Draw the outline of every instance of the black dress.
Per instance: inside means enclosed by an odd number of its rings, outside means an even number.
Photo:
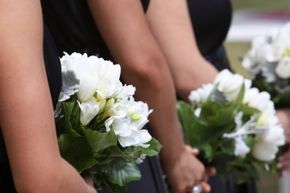
[[[108,60],[112,60],[110,53],[96,26],[88,8],[87,4],[85,0],[42,0],[42,4],[45,21],[51,32],[56,43],[60,56],[62,56],[64,52],[71,53],[73,52],[86,53],[90,55],[97,55]],[[139,167],[142,174],[142,179],[139,181],[130,183],[128,189],[127,193],[167,193],[167,189],[164,182],[162,172],[157,157],[147,158],[143,162]],[[141,1],[145,12],[148,5],[148,1]]]
[[[229,68],[229,65],[227,57],[223,44],[230,26],[232,13],[230,0],[187,0],[191,19],[198,47],[203,56],[214,66],[219,70]],[[250,182],[242,184],[235,183],[234,179],[230,177],[225,181],[223,181],[217,177],[212,177],[214,178],[210,178],[210,182],[212,189],[211,193],[256,193],[256,188],[254,182]]]
[[[44,33],[44,44],[43,48],[44,54],[45,65],[51,96],[54,106],[55,107],[61,87],[61,68],[59,60],[55,46],[51,36],[50,35],[48,30],[45,26]],[[2,132],[0,132],[0,192],[3,193],[16,193],[9,164],[2,135]]]

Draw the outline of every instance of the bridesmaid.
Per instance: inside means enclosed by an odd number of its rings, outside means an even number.
[[[46,28],[45,30],[43,43],[43,27],[40,2],[38,0],[20,1],[16,2],[8,0],[0,0],[0,39],[1,43],[0,52],[0,123],[1,127],[0,138],[0,192],[3,193],[73,193],[97,193],[94,189],[83,180],[76,170],[61,158],[58,147],[57,138],[54,122],[53,105],[56,103],[61,84],[60,64],[51,38]]]
[[[190,91],[199,87],[203,84],[212,82],[219,70],[229,68],[229,64],[223,44],[229,28],[232,14],[230,0],[222,0],[218,1],[212,0],[191,0],[183,1],[175,0],[169,2],[163,1],[152,0],[146,15],[150,26],[170,66],[175,85],[177,96],[186,101]],[[235,183],[234,179],[230,178],[224,183],[218,177],[214,177],[209,180],[212,189],[211,193],[256,193],[255,183],[251,182],[240,184]],[[288,131],[289,127],[289,111],[285,110],[278,110],[278,115],[284,126]],[[289,150],[281,156],[280,161],[282,167],[282,171],[289,168]]]
[[[168,178],[173,193],[183,193],[190,192],[195,183],[202,183],[205,191],[209,191],[209,186],[203,182],[205,176],[204,167],[195,156],[193,150],[188,147],[184,144],[180,125],[176,114],[175,103],[176,103],[174,85],[165,59],[158,46],[149,28],[143,11],[141,2],[134,0],[125,0],[121,1],[109,0],[104,1],[87,0],[88,4],[83,0],[67,1],[69,0],[42,0],[48,24],[56,41],[61,56],[63,51],[70,52],[85,52],[91,54],[97,54],[108,59],[113,59],[122,66],[122,77],[125,83],[134,85],[137,89],[137,98],[147,102],[154,111],[150,119],[149,127],[152,134],[162,143],[163,147],[160,157],[162,166]],[[128,192],[149,193],[163,193],[167,192],[159,165],[156,158],[145,160],[141,168],[143,177],[140,182],[132,183]],[[148,3],[143,2],[145,11]],[[53,16],[58,19],[54,19],[48,16]]]

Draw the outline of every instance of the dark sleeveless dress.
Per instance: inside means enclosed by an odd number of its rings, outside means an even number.
[[[230,26],[232,13],[231,10],[231,4],[230,0],[187,0],[191,19],[198,47],[203,56],[214,66],[219,70],[225,69],[230,67],[228,61],[227,57],[223,44]],[[210,182],[212,189],[211,193],[256,193],[256,187],[254,182],[250,182],[242,184],[237,184],[234,179],[230,177],[225,181],[223,181],[217,177],[212,177],[209,182]]]
[[[86,53],[90,55],[97,55],[106,59],[113,60],[97,28],[91,15],[85,0],[42,0],[42,4],[45,21],[49,28],[56,43],[60,56],[62,56],[64,52],[71,53],[73,52]],[[139,167],[142,174],[142,179],[139,181],[130,183],[128,189],[127,193],[167,193],[167,189],[164,182],[162,172],[157,157],[145,159],[143,163]],[[148,5],[148,1],[143,1],[142,4],[145,12]],[[109,192],[108,190],[103,192]]]
[[[49,84],[50,91],[53,102],[54,107],[55,107],[61,87],[61,67],[59,61],[59,60],[55,46],[51,36],[50,35],[48,30],[45,26],[44,31],[44,43],[43,47],[45,64],[46,71]],[[16,193],[9,164],[2,135],[1,131],[0,133],[0,193]]]

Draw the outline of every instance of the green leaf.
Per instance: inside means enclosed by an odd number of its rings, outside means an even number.
[[[158,154],[161,148],[161,146],[159,142],[153,138],[152,139],[149,143],[150,146],[148,147],[136,146],[138,147],[128,147],[124,149],[123,148],[123,152],[124,158],[125,158],[131,161],[135,161],[136,160],[142,156],[154,156]]]
[[[70,134],[76,137],[79,136],[81,136],[80,119],[80,110],[78,105],[76,101],[70,101],[68,102],[62,102],[60,103],[61,111],[62,115],[63,113],[63,118],[59,120],[58,124],[64,127],[65,132]]]
[[[150,146],[147,148],[143,148],[143,152],[142,150],[143,154],[144,154],[148,156],[154,156],[158,155],[162,147],[162,146],[159,142],[159,141],[153,138],[152,138],[150,142],[149,143]]]
[[[87,142],[89,145],[94,156],[97,156],[98,153],[108,148],[113,146],[117,146],[117,137],[114,132],[113,130],[104,133],[97,131],[96,131],[89,129],[83,128],[84,137],[86,138]]]
[[[236,108],[240,107],[242,105],[245,93],[245,84],[243,84],[236,99],[233,104]]]
[[[110,189],[115,189],[119,192],[125,193],[124,191],[124,187],[126,187],[129,182],[140,180],[141,176],[141,174],[135,162],[130,162],[126,160],[122,159],[119,160],[116,160],[108,164],[100,166],[95,166],[92,171],[91,169],[90,171],[93,176],[96,183],[98,185],[102,187],[107,187]]]
[[[91,153],[89,145],[84,137],[75,137],[69,134],[63,134],[58,138],[61,153],[63,158],[69,162],[72,165],[80,172],[92,167],[92,166],[96,164],[96,161]]]
[[[196,120],[194,113],[190,105],[190,104],[187,103],[183,101],[178,101],[177,104],[177,108],[179,119],[183,129],[184,135],[184,139],[187,144],[192,144],[193,141],[199,143],[200,140],[198,134],[200,132],[196,131],[199,130],[195,124]]]
[[[109,167],[104,167],[101,171],[104,175],[108,177],[108,179],[112,184],[116,184],[120,186],[126,186],[129,182],[139,180],[141,179],[141,174],[137,166],[134,162],[129,162],[125,160],[121,160],[116,162],[115,162],[108,166]]]

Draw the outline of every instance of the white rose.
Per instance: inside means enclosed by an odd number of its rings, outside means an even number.
[[[249,81],[244,82],[246,81],[245,80],[241,75],[231,73],[229,70],[224,70],[219,73],[214,82],[214,83],[218,85],[217,89],[223,93],[226,96],[227,100],[232,101],[236,98],[241,89],[242,85],[245,83],[245,86],[247,90],[249,86],[250,87],[251,82]]]
[[[101,97],[106,98],[111,97],[116,94],[120,89],[121,91],[122,84],[120,81],[120,76],[121,70],[119,65],[115,65],[111,62],[95,56],[91,56],[89,57],[85,54],[74,53],[70,55],[66,54],[61,58],[63,72],[70,71],[74,72],[78,80],[80,81],[79,90],[77,94],[79,101],[84,102],[89,99],[97,92]]]
[[[279,62],[277,66],[276,67],[275,71],[278,76],[279,77],[283,79],[287,79],[290,78],[290,57],[283,57]]]
[[[203,85],[201,88],[191,91],[191,92],[188,98],[191,103],[199,104],[205,101],[208,97],[212,91],[214,87],[213,86],[212,84],[207,84]]]
[[[281,146],[285,144],[285,140],[284,129],[278,125],[274,125],[274,126],[269,127],[268,131],[264,134],[260,136],[261,140],[264,142],[278,146]]]
[[[260,91],[256,88],[251,88],[247,90],[246,90],[243,102],[251,107],[258,109],[261,112],[265,112],[270,115],[274,113],[275,111],[273,102],[269,99],[271,98],[269,94],[269,93],[262,91],[264,92],[258,92]]]
[[[278,151],[278,147],[275,145],[271,143],[267,143],[267,142],[262,141],[257,143],[253,146],[253,148],[252,153],[255,158],[262,161],[269,162],[275,159],[276,154]]]
[[[264,133],[258,134],[257,133],[258,141],[254,146],[253,149],[253,153],[254,157],[260,160],[265,161],[270,161],[274,159],[278,151],[278,147],[285,144],[285,139],[284,132],[283,128],[280,127],[276,121],[276,120],[273,116],[274,121],[272,122],[270,121],[268,130]],[[272,125],[270,124],[274,123],[277,125]]]

